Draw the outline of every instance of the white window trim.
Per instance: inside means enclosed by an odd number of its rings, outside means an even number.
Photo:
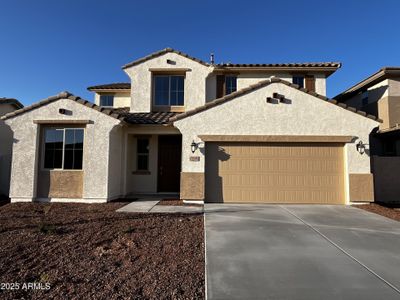
[[[77,127],[45,127],[43,130],[43,135],[41,143],[41,170],[44,171],[76,171],[80,172],[84,170],[84,166],[85,140],[85,136],[86,132],[85,128]],[[65,144],[65,131],[68,129],[82,129],[83,131],[83,139],[82,160],[82,168],[80,169],[64,169]],[[45,159],[45,144],[46,130],[49,130],[47,129],[58,130],[63,131],[63,139],[62,160],[62,168],[46,168],[44,167]]]

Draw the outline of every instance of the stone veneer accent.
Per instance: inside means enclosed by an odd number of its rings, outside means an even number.
[[[373,174],[349,174],[349,175],[350,202],[374,202],[374,191]]]
[[[180,198],[186,200],[204,200],[204,188],[205,183],[204,178],[204,173],[190,172],[183,172],[182,171],[181,176]]]
[[[76,171],[78,170],[71,171],[63,170],[57,171],[53,170],[49,171],[48,170],[40,171],[39,177],[38,188],[38,197],[41,198],[82,198],[83,190],[83,171]]]

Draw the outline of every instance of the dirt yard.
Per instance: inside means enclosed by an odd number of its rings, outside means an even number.
[[[395,220],[400,222],[400,208],[396,208],[388,207],[374,203],[370,203],[372,204],[358,205],[354,205],[354,207],[355,207],[369,211]]]
[[[98,204],[43,204],[25,203],[23,204],[10,204],[0,207],[0,285],[0,299],[43,299],[48,298],[65,299],[204,299],[204,258],[203,215],[128,214],[116,213],[115,210],[125,204],[120,203]],[[42,289],[30,289],[24,283],[34,283]],[[18,283],[19,289],[9,290],[12,286],[16,288]]]

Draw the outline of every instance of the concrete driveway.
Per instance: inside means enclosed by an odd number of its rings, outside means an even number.
[[[247,205],[205,204],[206,254],[206,286],[208,299],[383,299],[400,299],[400,223],[357,208],[342,206],[302,205]]]

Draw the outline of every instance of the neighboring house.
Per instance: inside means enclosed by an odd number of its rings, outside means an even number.
[[[372,167],[375,179],[375,195],[377,201],[386,202],[395,202],[399,203],[400,187],[398,175],[400,172],[400,67],[384,67],[375,73],[335,97],[336,100],[364,111],[377,116],[383,121],[377,130],[372,136],[370,149],[372,158]]]
[[[0,196],[8,196],[9,192],[10,178],[10,172],[11,162],[13,135],[11,130],[9,126],[5,124],[4,120],[0,120]],[[18,100],[11,98],[0,98],[0,117],[15,110],[23,108],[23,106]]]
[[[49,200],[53,201],[104,202],[129,195],[164,193],[179,193],[183,200],[215,202],[315,203],[345,204],[356,201],[373,201],[373,190],[369,156],[356,147],[356,142],[368,143],[370,134],[380,123],[374,116],[346,107],[326,98],[326,78],[340,67],[340,63],[250,64],[220,64],[208,63],[178,51],[168,48],[125,65],[123,69],[129,77],[131,83],[110,84],[90,87],[95,93],[95,104],[64,92],[7,115],[3,118],[14,132],[14,152],[12,166],[11,201]]]

